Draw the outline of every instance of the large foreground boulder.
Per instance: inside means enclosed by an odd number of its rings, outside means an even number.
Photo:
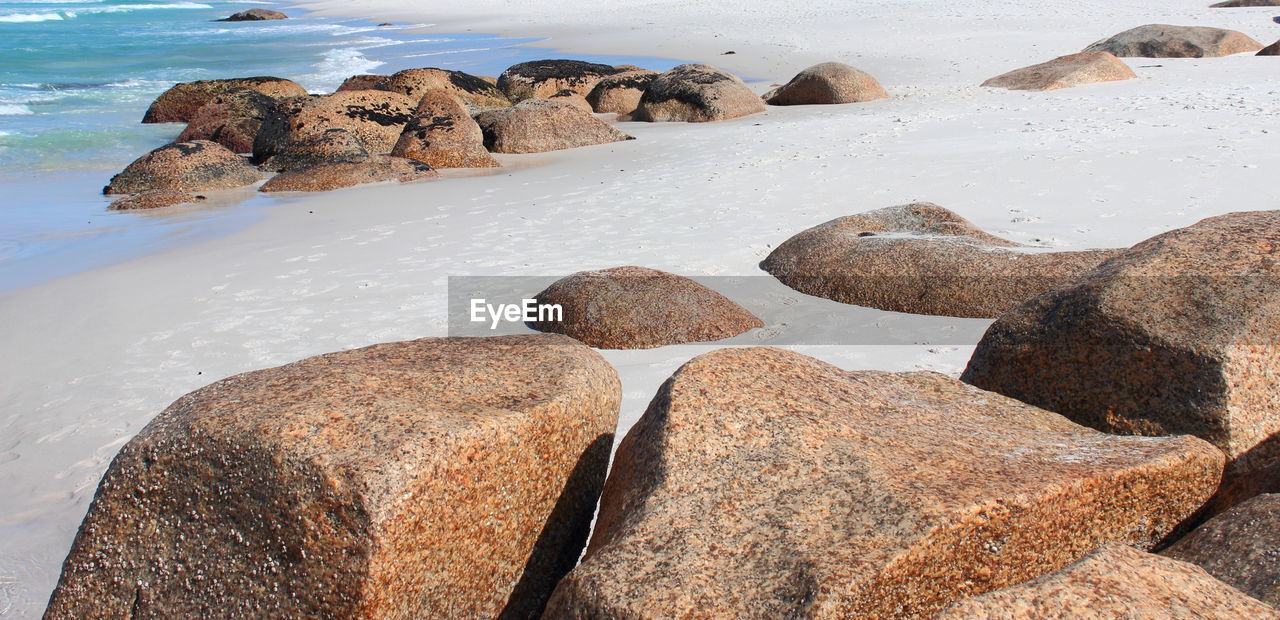
[[[774,91],[766,102],[772,105],[843,104],[863,102],[886,98],[890,96],[874,77],[849,65],[836,62],[826,62],[807,68],[796,75],[786,84]]]
[[[527,99],[512,107],[487,111],[475,118],[483,132],[485,145],[490,151],[500,153],[535,153],[629,140],[633,138],[571,103],[546,99]]]
[[[585,539],[605,472],[621,397],[617,374],[596,352],[565,337],[542,335],[488,338],[424,339],[334,353],[229,378],[181,397],[121,449],[106,473],[71,550],[47,612],[47,618],[234,617],[536,617],[553,585],[575,562]]]
[[[259,76],[259,77],[207,80],[179,83],[164,92],[151,104],[144,116],[142,123],[190,122],[199,108],[208,103],[217,95],[233,90],[243,88],[253,90],[274,98],[281,98],[305,96],[307,92],[302,86],[290,80],[275,77]]]
[[[1215,579],[1196,566],[1113,544],[1103,547],[1064,569],[1031,582],[969,599],[953,605],[938,616],[938,620],[1039,620],[1047,618],[1068,618],[1084,620],[1143,619],[1147,618],[1208,619],[1277,619],[1280,614],[1266,605]]]
[[[445,90],[460,98],[473,114],[489,109],[510,106],[511,102],[504,93],[492,84],[479,77],[464,72],[434,68],[423,68],[399,71],[380,83],[377,88],[405,95],[416,103],[431,90]]]
[[[594,112],[601,113],[613,113],[629,117],[636,109],[644,92],[659,74],[657,71],[639,70],[637,71],[628,71],[605,77],[599,80],[586,97]]]
[[[261,165],[264,170],[280,172],[312,167],[324,164],[359,161],[367,159],[369,153],[350,131],[343,129],[330,129],[319,134],[315,134],[286,144],[279,152],[268,159]]]
[[[518,101],[533,98],[547,98],[560,91],[567,90],[579,95],[586,96],[603,77],[623,72],[627,70],[606,65],[574,60],[555,59],[524,62],[511,66],[498,77],[497,87],[514,100]]]
[[[318,164],[310,167],[294,168],[276,175],[258,189],[262,192],[303,191],[313,192],[333,190],[362,184],[382,182],[409,182],[437,176],[436,172],[429,165],[419,161],[386,155],[373,155],[364,158]]]
[[[1121,57],[1185,58],[1217,57],[1259,50],[1263,45],[1238,31],[1216,28],[1192,26],[1180,26],[1153,24],[1131,29],[1090,45],[1085,51],[1105,51]]]
[[[957,599],[1026,581],[1060,568],[1108,540],[1150,547],[1171,532],[1212,494],[1221,473],[1222,455],[1204,442],[1187,436],[1154,439],[1110,436],[1077,425],[1056,414],[988,393],[935,373],[848,372],[793,352],[769,348],[732,348],[701,355],[684,365],[667,381],[618,447],[591,542],[582,563],[561,582],[548,606],[548,617],[607,618],[743,617],[790,618],[925,617]]]
[[[536,296],[538,303],[559,305],[563,311],[561,319],[535,322],[531,325],[537,330],[565,334],[594,347],[609,349],[643,349],[683,343],[722,340],[762,326],[763,322],[751,313],[722,295],[690,279],[669,273],[637,266],[624,266],[601,270],[580,272],[558,280]]]
[[[171,206],[202,201],[206,197],[191,192],[169,189],[156,189],[144,191],[138,194],[121,198],[114,201],[108,206],[108,210],[119,211],[144,210]]]
[[[953,212],[931,203],[913,203],[839,218],[803,231],[781,243],[759,266],[795,290],[836,301],[892,311],[962,317],[993,318],[1065,280],[1082,275],[1120,250],[1090,250],[1075,252],[1039,252],[989,234]]]
[[[406,125],[413,118],[417,102],[399,93],[377,90],[340,91],[329,95],[283,100],[265,120],[255,140],[253,151],[254,161],[260,163],[284,149],[289,143],[306,139],[332,129],[344,129],[351,133],[370,154],[389,154]]]
[[[219,143],[236,153],[251,153],[254,141],[264,119],[277,105],[278,100],[253,90],[240,88],[217,95],[197,111],[188,125],[176,141],[210,140]]]
[[[263,178],[261,172],[247,161],[219,144],[207,141],[171,143],[156,149],[134,161],[121,172],[113,177],[103,191],[104,194],[135,194],[154,189],[170,189],[186,191],[201,191],[236,188],[255,183]]]
[[[1215,577],[1253,597],[1280,608],[1280,494],[1268,494],[1254,497],[1213,518],[1161,553],[1166,556],[1198,565]]]
[[[254,21],[261,21],[280,20],[287,19],[287,15],[281,12],[260,8],[255,8],[244,11],[235,13],[228,17],[216,21],[229,22]]]
[[[753,93],[738,77],[717,68],[700,64],[685,64],[658,75],[645,91],[633,116],[637,120],[653,122],[704,122],[725,120],[762,112],[766,109],[761,98]]]
[[[458,98],[446,90],[434,90],[427,93],[421,100],[414,119],[410,121],[392,150],[392,155],[421,161],[436,169],[496,167],[500,165],[485,148],[483,132]]]
[[[1144,435],[1196,435],[1224,450],[1230,462],[1218,505],[1222,509],[1240,500],[1279,487],[1280,479],[1259,475],[1280,462],[1280,332],[1280,210],[1226,214],[1140,242],[1083,277],[1041,295],[1001,317],[986,331],[962,377],[964,381],[1062,414],[1082,424],[1113,433]]]
[[[1137,77],[1135,73],[1122,61],[1112,53],[1103,51],[1093,51],[1062,56],[1047,62],[1015,70],[987,80],[980,86],[1021,90],[1044,91],[1068,88],[1093,83],[1124,80]]]

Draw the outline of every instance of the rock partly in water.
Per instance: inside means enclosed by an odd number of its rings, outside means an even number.
[[[496,167],[500,165],[485,148],[483,132],[459,99],[448,91],[436,90],[427,93],[421,100],[413,120],[409,122],[392,151],[392,155],[421,161],[436,169]]]
[[[108,210],[141,210],[159,208],[201,201],[206,197],[191,192],[172,189],[157,189],[145,191],[135,195],[129,196],[115,200],[108,206]]]
[[[1259,50],[1263,45],[1238,31],[1207,27],[1152,24],[1131,29],[1090,45],[1085,51],[1105,51],[1121,57],[1184,58],[1217,57]]]
[[[1076,425],[1059,415],[976,389],[937,373],[849,372],[793,352],[769,348],[726,348],[693,358],[668,380],[618,447],[591,541],[582,563],[561,582],[547,607],[549,618],[804,617],[839,618],[925,617],[960,598],[1020,583],[1058,569],[1109,540],[1149,547],[1171,532],[1212,494],[1221,473],[1222,454],[1192,437],[1140,438],[1111,436]]]
[[[151,104],[143,118],[144,123],[190,122],[200,108],[211,101],[218,95],[237,89],[243,88],[256,91],[274,98],[283,98],[304,96],[308,93],[302,86],[290,80],[266,76],[258,77],[195,81],[177,84],[163,93]]]
[[[630,117],[636,109],[644,92],[660,73],[656,71],[641,70],[637,71],[629,71],[605,77],[598,81],[586,98],[595,113],[615,113],[622,117]]]
[[[361,74],[348,77],[343,82],[335,91],[338,92],[356,90],[373,90],[390,78],[390,76],[373,74]]]
[[[262,185],[259,191],[264,192],[302,191],[310,192],[328,191],[362,184],[384,182],[409,182],[437,176],[436,172],[428,165],[420,161],[387,155],[372,155],[361,159],[318,164],[310,167],[294,168],[277,175]]]
[[[475,119],[483,131],[486,149],[498,153],[535,153],[629,140],[633,138],[585,111],[567,102],[544,99],[527,99],[512,107],[492,110],[479,114]]]
[[[268,171],[281,172],[311,167],[324,164],[359,161],[366,159],[369,153],[349,131],[342,129],[330,129],[322,133],[314,135],[286,144],[282,150],[262,164],[262,168]]]
[[[129,617],[296,617],[353,618],[536,617],[557,580],[574,565],[585,540],[606,469],[619,408],[620,383],[611,366],[591,349],[562,336],[537,335],[488,338],[424,339],[334,353],[226,379],[180,398],[123,447],[107,471],[76,538],[47,612],[46,618]]]
[[[435,68],[423,68],[399,71],[377,86],[380,89],[404,94],[416,103],[431,90],[445,90],[460,98],[473,115],[485,110],[512,106],[511,102],[504,93],[492,84],[476,76],[462,72]]]
[[[633,117],[637,120],[655,122],[673,121],[678,122],[705,122],[731,119],[765,111],[764,102],[756,95],[737,77],[715,67],[697,64],[687,64],[676,67],[656,77],[643,94]]]
[[[1213,518],[1161,553],[1166,556],[1198,565],[1216,578],[1253,597],[1280,608],[1280,495],[1268,494],[1254,497]]]
[[[1035,252],[1014,242],[990,235],[955,213],[932,203],[915,203],[839,218],[806,230],[784,241],[759,266],[793,289],[827,299],[890,311],[962,317],[994,318],[1066,280],[1080,276],[1120,251],[1116,250],[1090,250],[1074,252]]]
[[[591,92],[598,81],[604,77],[624,72],[626,70],[606,65],[573,60],[556,59],[525,62],[514,65],[503,72],[498,78],[497,87],[516,101],[533,98],[548,98],[563,90],[584,96]]]
[[[255,8],[233,14],[228,17],[216,21],[229,22],[254,21],[280,20],[287,19],[287,15],[281,12],[259,8]]]
[[[1256,55],[1259,56],[1280,56],[1280,39],[1274,43],[1260,50]]]
[[[1015,70],[987,80],[980,86],[1003,88],[1015,90],[1048,91],[1094,83],[1125,80],[1135,78],[1136,74],[1122,61],[1112,53],[1103,51],[1092,51],[1063,56],[1047,62]]]
[[[842,104],[865,102],[885,98],[890,96],[874,77],[849,65],[836,62],[825,62],[808,68],[800,72],[786,84],[773,91],[767,102],[772,105]]]
[[[103,194],[135,194],[154,189],[171,189],[185,191],[201,191],[236,188],[255,183],[263,178],[261,172],[247,161],[219,144],[207,141],[171,143],[156,149],[134,161],[120,173],[114,176],[103,190]]]
[[[685,277],[637,266],[624,266],[601,270],[580,272],[558,280],[536,296],[538,303],[559,305],[564,313],[560,320],[536,321],[531,324],[534,329],[568,335],[591,346],[606,349],[643,349],[690,342],[707,342],[725,339],[762,326],[763,322],[751,313],[719,293]]]
[[[1121,545],[1112,544],[1104,546],[1077,562],[1059,571],[1030,582],[972,598],[953,605],[937,616],[937,620],[1040,620],[1048,618],[1069,618],[1083,620],[1100,620],[1157,618],[1200,619],[1278,619],[1280,613],[1207,574],[1197,566],[1147,553]]]
[[[241,88],[219,94],[197,111],[185,130],[179,136],[176,141],[208,140],[219,143],[236,153],[251,153],[254,141],[264,119],[277,105],[278,100],[255,91]]]
[[[332,129],[348,130],[370,154],[389,154],[405,127],[415,114],[416,102],[405,95],[379,90],[351,90],[326,95],[283,100],[265,120],[254,142],[254,161],[260,163],[279,152],[290,143],[306,139]]]
[[[1046,292],[1001,317],[986,331],[962,377],[967,382],[1062,414],[1082,424],[1113,433],[1137,435],[1195,435],[1219,447],[1228,457],[1227,472],[1215,511],[1280,486],[1280,478],[1259,475],[1280,465],[1280,344],[1280,234],[1280,210],[1226,214],[1157,236],[1120,253],[1087,275]]]

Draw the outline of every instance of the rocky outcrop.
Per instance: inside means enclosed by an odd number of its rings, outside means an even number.
[[[1280,495],[1268,494],[1254,497],[1213,518],[1162,552],[1165,556],[1198,565],[1216,578],[1259,600],[1280,608]]]
[[[269,171],[287,171],[311,167],[323,164],[358,161],[366,159],[369,153],[349,131],[342,129],[332,129],[286,144],[282,150],[262,164],[262,168]]]
[[[159,208],[205,200],[205,196],[195,194],[191,192],[169,189],[147,190],[135,195],[129,196],[115,200],[108,206],[108,210],[141,210]]]
[[[601,113],[614,113],[628,117],[634,113],[644,92],[660,73],[655,71],[639,70],[620,73],[601,78],[586,97],[594,112]]]
[[[428,165],[415,160],[385,155],[372,155],[365,158],[319,164],[308,167],[291,169],[275,176],[261,186],[260,192],[305,191],[309,192],[328,191],[367,183],[388,182],[408,182],[433,177],[438,174]]]
[[[1090,45],[1085,51],[1101,51],[1124,57],[1179,58],[1219,57],[1245,52],[1255,52],[1263,46],[1258,42],[1238,31],[1206,27],[1153,24],[1131,29]]]
[[[487,338],[430,339],[386,344],[314,357],[276,368],[234,376],[181,397],[124,446],[107,471],[67,559],[46,618],[120,617],[308,617],[347,618],[536,617],[557,579],[574,565],[586,536],[606,468],[619,407],[620,387],[616,373],[598,354],[568,338],[542,335]]]
[[[788,83],[777,89],[766,101],[771,105],[842,104],[864,102],[886,98],[890,96],[874,77],[849,65],[836,62],[825,62],[805,69],[792,78]]]
[[[726,348],[696,357],[678,370],[664,385],[618,447],[592,538],[582,563],[561,582],[547,607],[549,618],[798,617],[848,618],[924,617],[961,598],[1020,583],[1058,569],[1109,540],[1149,547],[1173,530],[1211,495],[1220,475],[1223,455],[1202,441],[1191,437],[1141,438],[1111,436],[1078,426],[1059,415],[976,389],[936,373],[847,372],[793,352],[769,348]]]
[[[536,296],[539,303],[560,305],[564,314],[559,319],[531,323],[534,329],[568,335],[591,346],[606,349],[643,349],[690,342],[707,342],[725,339],[762,326],[761,320],[726,297],[690,279],[666,272],[635,266],[624,266],[601,270],[580,272],[558,280]]]
[[[1280,39],[1278,41],[1258,51],[1257,56],[1280,56]]]
[[[120,173],[114,176],[103,190],[103,194],[138,194],[149,190],[168,189],[187,191],[202,191],[234,188],[252,184],[262,179],[261,172],[244,159],[217,143],[205,141],[171,143],[156,149],[134,161]]]
[[[1038,620],[1046,618],[1070,618],[1084,620],[1111,620],[1121,618],[1238,618],[1277,619],[1280,615],[1266,605],[1217,580],[1193,565],[1149,554],[1121,545],[1107,545],[1062,570],[1031,582],[969,599],[952,606],[937,616],[938,620]]]
[[[1094,268],[1120,250],[1090,250],[1074,252],[1041,252],[986,233],[955,213],[931,203],[913,203],[839,218],[801,232],[781,243],[759,266],[795,290],[832,300],[891,311],[962,317],[994,318],[1038,294]]]
[[[1014,90],[1048,91],[1094,83],[1125,80],[1135,78],[1136,74],[1122,61],[1112,53],[1103,51],[1093,51],[1062,56],[1047,62],[1015,70],[987,80],[980,86],[1003,88]]]
[[[642,96],[633,117],[637,120],[655,122],[673,121],[680,122],[705,122],[731,119],[764,111],[763,101],[748,88],[740,79],[722,70],[707,65],[688,64],[675,67],[654,79]]]
[[[515,101],[533,98],[547,98],[565,89],[579,95],[587,96],[601,78],[626,71],[607,65],[581,61],[557,59],[532,61],[516,64],[504,71],[498,78],[497,87]]]
[[[254,141],[264,119],[274,108],[278,100],[249,89],[236,89],[216,96],[197,111],[188,125],[176,141],[208,140],[219,143],[236,153],[251,153]]]
[[[504,93],[492,84],[480,78],[463,72],[432,68],[404,70],[396,73],[377,86],[380,89],[400,93],[417,102],[431,90],[445,90],[460,98],[472,114],[494,108],[509,107],[511,102]]]
[[[629,140],[633,138],[585,111],[569,103],[547,99],[527,99],[512,107],[492,110],[479,114],[475,119],[483,131],[486,149],[498,153],[535,153]]]
[[[1109,432],[1140,435],[1196,435],[1214,444],[1228,455],[1227,475],[1215,509],[1225,508],[1249,496],[1277,489],[1280,479],[1256,475],[1280,464],[1280,348],[1280,324],[1276,320],[1280,305],[1280,210],[1226,214],[1154,237],[1122,252],[1085,276],[1044,293],[996,320],[982,338],[962,378],[969,383],[1060,413],[1080,423]]]
[[[218,95],[240,88],[253,90],[274,98],[282,98],[304,96],[308,93],[302,86],[290,80],[273,77],[249,77],[179,83],[163,93],[151,104],[143,118],[143,123],[190,122],[199,108],[210,102]]]
[[[371,74],[361,74],[348,77],[343,82],[335,91],[338,92],[356,90],[373,90],[390,78],[390,76]]]
[[[259,21],[287,19],[287,15],[281,12],[259,8],[255,8],[233,14],[229,17],[218,20],[224,22]]]
[[[392,155],[421,161],[437,169],[495,167],[500,165],[485,148],[483,132],[458,98],[447,91],[435,90],[427,93],[421,100],[413,120],[409,122],[392,151]]]
[[[344,129],[351,133],[370,154],[389,154],[409,121],[413,118],[416,107],[415,101],[399,93],[376,90],[340,91],[329,95],[283,100],[264,121],[254,143],[254,161],[260,163],[279,152],[290,143],[306,139],[332,129]]]

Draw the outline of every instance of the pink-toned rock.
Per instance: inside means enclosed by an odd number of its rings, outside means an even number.
[[[383,83],[390,78],[390,76],[373,74],[361,74],[348,77],[343,82],[336,90],[336,92],[355,90],[371,90],[376,89],[379,84]]]
[[[564,89],[585,97],[601,78],[622,72],[626,70],[606,65],[581,61],[559,59],[530,61],[514,65],[503,72],[498,78],[497,87],[516,101],[533,98],[548,98]]]
[[[1097,51],[1078,53],[1060,57],[1047,62],[1015,70],[990,79],[983,83],[982,87],[994,87],[1019,90],[1046,91],[1102,82],[1117,81],[1135,78],[1136,74],[1122,61],[1110,52]]]
[[[574,565],[586,538],[607,465],[620,402],[620,383],[614,370],[593,350],[562,336],[540,335],[486,338],[424,339],[333,353],[225,379],[180,398],[123,447],[104,476],[67,559],[45,618],[536,618],[556,581]]]
[[[1076,425],[1061,416],[931,373],[848,372],[794,352],[768,348],[726,348],[696,357],[678,370],[664,385],[618,447],[585,558],[556,588],[545,618],[866,618],[925,617],[964,597],[1020,583],[1058,569],[1108,541],[1151,547],[1171,532],[1214,492],[1224,457],[1209,444],[1192,437],[1142,438],[1112,436]]]
[[[687,64],[678,66],[659,75],[646,89],[633,116],[637,120],[653,122],[705,122],[731,119],[765,111],[763,101],[756,95],[737,77],[717,68],[699,64]]]
[[[826,62],[807,68],[795,76],[786,84],[773,91],[767,102],[772,105],[843,104],[864,102],[886,98],[890,96],[874,77],[849,65],[836,62]]]
[[[422,99],[413,119],[409,122],[392,151],[392,155],[421,161],[436,169],[494,167],[500,165],[485,148],[483,132],[458,98],[446,90],[429,91]]]
[[[594,109],[585,97],[572,91],[565,89],[549,96],[548,99],[568,103],[588,113],[593,113]]]
[[[304,96],[308,93],[302,86],[290,80],[273,77],[262,76],[256,77],[198,81],[179,83],[163,93],[152,103],[143,118],[143,123],[189,122],[200,108],[211,101],[215,96],[236,89],[247,88],[274,98],[283,98]]]
[[[428,165],[419,161],[386,155],[374,155],[359,159],[318,164],[308,167],[290,169],[273,177],[258,189],[262,192],[302,191],[308,192],[327,191],[368,183],[387,182],[409,182],[434,177],[438,174]]]
[[[320,96],[284,100],[266,117],[254,143],[254,161],[260,163],[279,152],[290,143],[303,140],[333,129],[344,129],[351,133],[370,154],[389,154],[409,121],[413,118],[417,102],[402,94],[380,90],[351,90]]]
[[[263,178],[261,172],[247,161],[219,144],[207,141],[172,143],[158,148],[134,161],[120,173],[114,176],[103,190],[103,194],[135,194],[154,189],[169,189],[185,191],[201,191],[236,188],[255,183]]]
[[[596,113],[615,113],[621,116],[631,116],[638,106],[642,95],[660,72],[645,70],[637,70],[607,76],[598,81],[586,98]]]
[[[484,134],[485,145],[490,151],[498,153],[535,153],[629,140],[633,138],[576,106],[566,102],[547,99],[527,99],[512,107],[491,110],[474,117]]]
[[[329,129],[322,133],[309,136],[286,144],[281,151],[264,162],[261,167],[268,171],[281,172],[335,163],[363,161],[368,158],[369,153],[351,133],[344,129]]]
[[[108,210],[141,210],[159,208],[205,200],[204,196],[185,191],[170,189],[147,190],[140,193],[115,200],[108,206]]]
[[[1090,45],[1085,51],[1105,51],[1121,57],[1185,58],[1217,57],[1259,50],[1263,45],[1238,31],[1216,28],[1192,26],[1177,26],[1161,24],[1152,24],[1131,29]]]
[[[1165,556],[1198,565],[1216,578],[1259,600],[1280,608],[1280,494],[1268,494],[1254,497],[1211,519],[1161,553]]]
[[[473,114],[490,109],[511,106],[511,102],[505,94],[492,84],[480,78],[463,72],[434,68],[423,68],[406,70],[395,73],[377,86],[380,89],[400,93],[417,102],[431,90],[445,90],[457,96]]]

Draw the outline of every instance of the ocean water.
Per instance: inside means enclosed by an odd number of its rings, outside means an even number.
[[[178,81],[270,74],[295,80],[312,92],[330,92],[350,74],[387,73],[411,67],[440,67],[494,76],[515,62],[557,56],[546,50],[521,47],[534,39],[511,39],[472,34],[444,35],[425,31],[429,24],[380,25],[369,21],[312,17],[287,5],[270,7],[290,14],[287,20],[260,22],[216,22],[224,16],[268,3],[236,1],[112,0],[26,0],[0,3],[0,292],[138,256],[177,243],[188,243],[247,225],[272,199],[257,197],[233,204],[139,214],[106,212],[110,200],[99,193],[109,177],[140,155],[174,139],[184,127],[180,124],[142,125],[139,121],[153,98]],[[628,57],[574,56],[612,64],[630,63],[657,69],[670,68],[672,61]]]

